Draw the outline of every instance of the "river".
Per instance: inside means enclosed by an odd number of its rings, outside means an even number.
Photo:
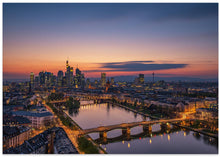
[[[148,134],[143,132],[142,126],[131,128],[131,132],[129,137],[123,137],[121,129],[117,129],[107,132],[108,141],[102,141],[99,137],[99,133],[93,133],[89,134],[91,138],[97,142],[107,153],[112,154],[218,154],[218,149],[217,140],[213,138],[202,135],[188,130],[184,130],[180,128],[174,128],[168,131],[162,131],[159,124],[152,125],[152,133]],[[91,105],[81,106],[78,112],[70,115],[73,120],[83,129],[95,128],[100,126],[104,126],[124,123],[131,122],[136,122],[145,120],[150,122],[150,118],[143,117],[143,116],[127,110],[118,106],[110,104],[95,104]]]

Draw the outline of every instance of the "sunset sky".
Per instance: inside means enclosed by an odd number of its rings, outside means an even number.
[[[100,4],[95,3],[91,4],[68,3],[64,4],[36,4],[32,3],[28,4],[22,3],[18,4],[8,3],[3,3],[3,73],[4,79],[28,79],[31,71],[36,75],[42,70],[52,72],[56,75],[59,70],[65,71],[65,62],[68,57],[70,65],[83,71],[86,77],[100,77],[100,72],[106,72],[108,76],[135,75],[140,73],[149,74],[155,72],[158,76],[171,77],[218,78],[218,3],[206,4],[194,3],[164,4],[159,3],[152,4],[150,3],[138,4],[133,3],[129,4],[112,3]]]

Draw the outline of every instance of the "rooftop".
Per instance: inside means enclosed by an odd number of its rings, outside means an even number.
[[[37,117],[41,117],[52,116],[52,113],[50,112],[41,112],[41,113],[29,111],[16,111],[11,113],[13,114],[11,115],[22,116],[28,116]]]

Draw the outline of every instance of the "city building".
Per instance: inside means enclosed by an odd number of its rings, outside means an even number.
[[[3,152],[5,154],[78,154],[78,152],[74,145],[73,145],[71,141],[68,137],[65,131],[61,128],[57,127],[54,127],[47,130],[42,133],[37,135],[30,139],[25,141],[24,142],[23,144],[14,148],[12,147],[8,149]]]
[[[76,74],[74,78],[74,81],[75,87],[78,87],[76,88],[80,87],[84,88],[85,84],[85,81],[84,74],[81,74],[83,73],[79,70],[78,66],[76,69],[76,73],[75,71]]]
[[[63,71],[59,70],[61,71],[58,71],[57,78],[57,83],[60,88],[62,86],[63,76]]]
[[[110,85],[109,78],[106,84],[105,92],[108,92],[109,87],[110,89]]]
[[[73,77],[74,79],[73,72],[73,67],[70,67],[67,59],[66,64],[66,70],[65,74],[66,80],[66,84],[69,88],[70,87],[73,85]]]
[[[45,76],[44,71],[40,72],[39,73],[40,85],[44,85],[45,83]]]
[[[21,126],[19,125],[31,127],[31,121],[28,119],[24,117],[20,116],[16,116],[4,115],[3,118],[3,126]]]
[[[29,139],[30,129],[29,127],[23,126],[16,126],[12,127],[8,126],[3,126],[3,150],[5,150],[11,147],[16,147],[22,144],[24,141]]]
[[[111,85],[114,85],[114,79],[115,78],[111,77]]]
[[[34,80],[34,83],[35,87],[38,87],[40,83],[40,81],[39,76],[36,76]]]
[[[105,87],[106,83],[106,73],[101,73],[101,87]]]
[[[196,118],[200,119],[201,120],[205,120],[210,121],[214,120],[218,118],[218,111],[217,110],[213,111],[212,109],[206,108],[198,108],[200,109],[196,109]]]
[[[144,84],[144,74],[139,74],[138,81],[139,84]]]
[[[30,74],[30,82],[31,90],[33,90],[34,86],[34,73],[32,71]]]
[[[53,121],[53,114],[50,112],[44,109],[45,110],[35,111],[36,112],[32,111],[18,111],[12,112],[12,115],[17,116],[22,116],[28,118],[31,122],[31,126],[34,128],[38,128],[46,126],[49,126]]]

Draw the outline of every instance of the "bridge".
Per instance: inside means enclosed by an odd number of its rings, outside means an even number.
[[[122,129],[122,134],[125,135],[130,135],[130,128],[132,128],[138,126],[143,126],[143,131],[146,132],[151,132],[152,130],[152,125],[155,124],[159,123],[161,126],[161,130],[171,129],[170,123],[181,122],[187,119],[179,118],[176,119],[163,119],[151,121],[144,121],[128,123],[117,124],[117,125],[102,126],[95,128],[88,129],[82,130],[80,131],[79,136],[91,133],[99,132],[100,138],[107,138],[107,132],[116,129]],[[189,120],[188,118],[187,120]]]
[[[100,100],[86,99],[81,99],[79,100],[80,102],[80,106],[84,106],[89,105],[96,103],[101,103],[102,102],[100,98]],[[54,104],[61,105],[66,103],[67,99],[62,99],[64,100],[55,100],[49,102],[52,104]],[[94,102],[91,102],[92,101]]]
[[[119,136],[110,138],[98,138],[94,140],[97,144],[104,144],[117,142],[122,141],[129,141],[133,139],[150,138],[150,137],[159,136],[163,136],[164,134],[178,132],[176,131],[181,131],[181,128],[179,127],[174,127],[168,130],[161,130],[153,132],[143,132],[136,134],[132,135],[134,134],[128,135],[123,135],[123,134]],[[187,132],[187,134],[189,134],[189,130],[185,132]]]
[[[61,100],[56,100],[50,101],[51,104],[64,103],[66,103],[67,100],[65,99]]]

